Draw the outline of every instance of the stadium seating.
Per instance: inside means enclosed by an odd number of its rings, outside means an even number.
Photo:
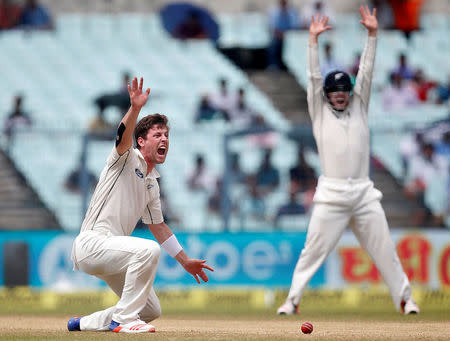
[[[246,90],[248,103],[264,116],[267,122],[277,128],[287,127],[288,123],[265,96],[250,83],[245,74],[224,57],[208,41],[182,42],[171,39],[163,30],[156,15],[120,15],[116,16],[98,15],[63,15],[57,18],[57,32],[9,32],[0,36],[2,51],[0,58],[8,67],[3,70],[4,81],[0,85],[0,101],[7,109],[14,94],[23,93],[25,97],[25,109],[29,111],[34,122],[33,128],[18,133],[11,148],[11,154],[18,166],[49,207],[54,211],[64,227],[69,230],[79,228],[82,219],[80,195],[67,193],[63,187],[64,179],[77,165],[81,150],[81,140],[87,126],[97,113],[92,99],[103,93],[117,91],[122,71],[128,71],[133,75],[143,75],[146,85],[152,88],[151,98],[143,113],[160,112],[169,115],[171,130],[171,151],[161,171],[165,190],[174,209],[180,217],[184,228],[193,229],[203,229],[207,222],[200,212],[204,211],[205,197],[187,192],[184,179],[193,163],[195,153],[204,153],[209,167],[216,174],[221,174],[223,167],[223,134],[240,127],[231,127],[221,122],[211,122],[196,126],[192,120],[201,93],[217,91],[218,78],[225,76],[233,89],[243,86]],[[88,168],[99,175],[112,146],[112,142],[95,142],[90,143],[88,158]],[[109,109],[106,114],[107,118],[117,120],[119,114]],[[2,111],[0,118],[2,122],[7,111]],[[245,150],[250,154],[256,153],[250,147]]]
[[[14,31],[0,35],[0,62],[9,67],[1,69],[4,82],[0,82],[0,104],[7,109],[15,93],[25,94],[25,109],[31,113],[34,127],[18,134],[11,149],[12,155],[19,168],[68,230],[79,228],[82,217],[80,196],[66,192],[63,188],[64,179],[77,165],[81,149],[81,141],[86,128],[97,112],[92,100],[100,94],[117,91],[122,71],[128,71],[133,75],[142,75],[152,90],[150,102],[142,113],[159,112],[168,114],[171,124],[171,149],[165,165],[161,169],[163,185],[174,210],[181,219],[180,228],[191,230],[221,230],[221,220],[205,211],[207,196],[188,193],[184,178],[193,164],[194,155],[201,152],[205,155],[207,164],[215,174],[221,174],[223,169],[223,134],[240,127],[232,127],[222,122],[207,122],[194,127],[193,116],[199,97],[202,93],[216,91],[218,77],[226,76],[233,90],[243,85],[246,89],[248,102],[273,126],[281,130],[288,128],[288,123],[265,96],[250,83],[245,74],[224,57],[208,42],[182,42],[171,39],[162,28],[157,15],[124,14],[111,16],[101,14],[91,15],[70,14],[57,17],[55,32],[32,32]],[[448,51],[450,43],[441,35],[433,35],[426,30],[414,36],[410,46],[399,32],[381,32],[377,52],[384,58],[377,58],[372,100],[370,108],[373,152],[382,160],[395,177],[401,181],[402,169],[398,151],[392,148],[392,142],[400,139],[400,132],[414,125],[422,125],[447,116],[447,110],[429,105],[416,108],[404,115],[388,116],[382,113],[379,91],[385,84],[387,71],[392,67],[400,51],[408,50],[413,65],[420,65],[426,73],[438,80],[445,80],[447,75],[440,70],[440,65],[446,64],[445,53],[434,53],[436,46]],[[219,15],[222,34],[219,42],[220,46],[263,47],[269,42],[265,13],[241,13],[237,15]],[[343,15],[337,18],[337,29],[329,33],[328,40],[334,43],[335,53],[347,64],[362,47],[366,35],[354,18]],[[281,136],[278,144],[284,147],[275,149],[273,158],[282,175],[281,188],[268,198],[268,215],[273,216],[278,206],[285,200],[288,168],[294,164],[295,144]],[[308,38],[307,31],[297,31],[287,35],[284,60],[301,85],[306,86],[306,55],[304,51]],[[113,143],[94,141],[89,149],[88,168],[99,175]],[[237,139],[231,148],[246,156],[241,158],[245,170],[254,172],[260,161],[260,152],[247,142]],[[424,19],[424,26],[444,31],[449,29],[439,15],[432,19]],[[105,116],[111,121],[116,121],[120,113],[113,109],[108,109]],[[317,155],[308,152],[307,158],[316,168],[320,168]],[[240,229],[242,220],[237,216],[232,216],[232,229]],[[250,220],[248,226],[263,227],[264,223]],[[2,109],[0,116],[2,123],[7,111]]]

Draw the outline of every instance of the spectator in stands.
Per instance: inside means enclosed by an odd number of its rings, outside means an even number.
[[[122,77],[122,84],[120,88],[114,93],[103,94],[96,98],[94,102],[98,107],[100,112],[110,106],[117,107],[121,113],[125,113],[129,106],[128,84],[130,83],[130,74],[127,72],[123,72]]]
[[[436,102],[439,104],[447,103],[449,101],[450,93],[450,76],[449,74],[448,79],[446,84],[442,84],[437,87],[437,97]]]
[[[10,0],[0,0],[0,30],[11,29],[18,26],[20,22],[22,15],[22,8],[16,1]]]
[[[418,102],[416,95],[412,87],[405,83],[401,75],[397,73],[392,73],[390,77],[391,84],[382,91],[383,107],[386,111],[398,113],[401,113],[401,110],[414,105]]]
[[[434,146],[429,143],[425,143],[422,148],[421,153],[412,159],[409,167],[406,185],[404,190],[407,197],[417,200],[421,205],[424,208],[414,216],[414,220],[417,225],[425,224],[432,216],[430,210],[426,207],[424,198],[425,190],[432,179],[439,177],[444,177],[448,171],[448,165],[445,159],[435,154]]]
[[[421,102],[426,102],[428,99],[428,95],[430,90],[436,87],[437,83],[426,78],[426,77],[422,69],[418,69],[414,74],[412,81],[412,85],[416,93],[416,95],[417,99]]]
[[[209,96],[209,102],[212,107],[217,111],[221,113],[225,119],[229,120],[230,112],[236,105],[238,99],[235,93],[230,92],[228,88],[228,82],[224,77],[219,80],[219,92]]]
[[[83,191],[83,178],[82,180],[83,172],[83,157],[81,154],[78,164],[74,170],[70,172],[65,181],[64,184],[65,189],[73,193],[77,194],[81,194]],[[86,181],[88,193],[93,190],[97,184],[98,180],[95,174],[86,168]]]
[[[393,15],[392,8],[388,2],[387,0],[371,0],[371,9],[376,8],[377,10],[377,16],[378,24],[380,29],[393,29],[394,27],[394,19]]]
[[[208,33],[202,25],[198,15],[195,11],[190,12],[185,21],[180,23],[178,27],[176,27],[172,35],[176,38],[184,40],[187,39],[203,39],[208,38]]]
[[[89,123],[88,132],[92,135],[98,138],[102,138],[109,141],[114,134],[116,126],[113,125],[107,121],[104,117],[104,106],[103,108],[104,103],[99,104],[99,110],[95,118]]]
[[[272,153],[272,149],[265,149],[263,160],[255,175],[256,186],[257,186],[259,192],[264,195],[272,192],[276,188],[277,188],[280,182],[280,175],[278,170],[273,165],[271,159]]]
[[[289,194],[289,201],[279,207],[275,217],[275,226],[279,225],[279,221],[282,216],[291,215],[298,215],[305,214],[306,210],[302,203],[298,201],[296,192],[290,191]]]
[[[321,13],[326,16],[330,18],[329,22],[332,26],[334,22],[330,19],[335,17],[334,12],[327,0],[309,0],[303,7],[301,11],[302,13],[302,28],[308,28],[312,16],[318,14],[316,13]]]
[[[333,54],[333,48],[331,43],[327,42],[324,46],[324,51],[325,57],[323,62],[322,62],[320,67],[322,75],[326,76],[330,72],[343,69],[340,62],[336,60],[336,59]]]
[[[413,31],[420,29],[420,17],[421,7],[424,1],[425,0],[390,0],[390,4],[392,8],[394,16],[394,28],[404,32],[406,38],[409,39]]]
[[[249,127],[253,120],[255,116],[254,111],[247,105],[245,97],[245,91],[243,88],[239,88],[238,91],[237,102],[235,106],[230,109],[229,113],[229,117],[231,122],[235,125],[241,128],[245,128]]]
[[[187,184],[189,189],[195,191],[203,191],[210,192],[214,189],[216,178],[210,173],[206,167],[203,155],[197,155],[195,159],[195,167],[192,172],[188,175]]]
[[[267,51],[268,61],[267,63],[269,68],[278,69],[285,69],[285,65],[282,61],[282,54],[285,35],[287,31],[300,28],[299,16],[296,10],[289,5],[287,0],[279,0],[279,6],[272,9],[269,13],[269,28],[271,35],[271,41]]]
[[[4,133],[7,139],[6,149],[8,149],[12,142],[14,135],[15,130],[17,127],[28,126],[32,125],[32,121],[28,114],[22,109],[23,99],[22,95],[16,95],[14,98],[14,107],[11,113],[8,114],[4,122]]]
[[[248,135],[247,138],[248,141],[252,147],[268,149],[273,149],[278,142],[278,132],[271,130],[270,131],[262,132]],[[253,118],[251,128],[256,129],[270,129],[271,127],[266,121],[264,117],[260,114],[256,114]]]
[[[232,153],[230,157],[231,163],[229,172],[230,179],[231,184],[243,184],[247,178],[247,174],[242,170],[240,163],[240,155],[237,153]]]
[[[405,54],[401,53],[399,56],[398,60],[398,64],[392,71],[392,73],[401,75],[403,79],[407,80],[411,80],[414,76],[414,71],[408,64],[407,58]]]
[[[21,19],[20,23],[22,27],[26,29],[43,30],[52,30],[54,27],[53,20],[48,10],[45,6],[39,4],[37,0],[26,0]]]
[[[215,118],[217,112],[210,103],[207,95],[202,95],[195,116],[195,123],[198,123],[202,121],[210,121]]]
[[[256,176],[250,176],[247,178],[247,182],[248,190],[244,194],[244,195],[239,201],[239,207],[242,219],[244,219],[248,216],[260,220],[264,220],[266,212],[266,205],[264,199],[264,194],[260,190],[258,186]]]
[[[290,185],[291,191],[295,194],[302,192],[305,192],[309,190],[314,190],[317,182],[317,178],[315,172],[313,168],[309,166],[305,159],[304,150],[302,146],[299,146],[298,153],[297,164],[289,170],[290,180]]]

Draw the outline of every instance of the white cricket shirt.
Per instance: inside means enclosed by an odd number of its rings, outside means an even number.
[[[314,135],[318,149],[323,176],[333,178],[346,179],[350,178],[354,179],[369,178],[369,160],[370,154],[369,145],[368,108],[372,76],[376,47],[376,37],[368,37],[361,59],[359,70],[349,104],[345,111],[341,113],[334,111],[323,94],[323,78],[320,70],[317,44],[308,45],[308,66],[307,70],[308,80],[307,96],[309,113],[312,121]]]
[[[90,230],[103,229],[108,231],[117,236],[127,236],[132,233],[138,221],[141,217],[143,222],[147,224],[155,224],[163,222],[160,199],[160,192],[157,180],[159,173],[154,168],[146,177],[147,165],[139,150],[130,147],[123,155],[119,155],[114,147],[107,160],[106,165],[101,174],[82,225],[81,232]]]

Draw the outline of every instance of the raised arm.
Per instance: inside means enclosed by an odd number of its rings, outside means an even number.
[[[133,141],[132,135],[141,109],[146,103],[148,99],[150,92],[149,88],[144,92],[142,92],[143,86],[143,78],[141,77],[138,86],[138,81],[136,77],[132,80],[132,84],[128,85],[128,89],[130,100],[131,105],[128,111],[121,121],[118,128],[116,139],[116,149],[118,154],[120,155],[124,154],[127,150],[131,148]]]
[[[204,260],[189,258],[180,245],[177,240],[175,236],[169,227],[163,222],[159,224],[148,224],[150,230],[154,236],[164,249],[184,267],[184,269],[192,275],[198,283],[200,283],[199,276],[206,283],[209,279],[204,270],[205,268],[211,271],[215,271],[206,264],[206,260]]]
[[[362,5],[360,8],[361,18],[360,22],[368,31],[368,35],[365,47],[361,57],[358,74],[356,80],[354,90],[355,94],[360,96],[367,110],[369,102],[373,70],[376,50],[376,40],[378,27],[378,23],[376,17],[376,8],[374,8],[372,14],[367,5],[364,9]]]
[[[307,91],[308,107],[310,116],[313,122],[321,109],[321,105],[323,100],[322,96],[323,78],[320,71],[318,51],[318,38],[320,34],[332,28],[333,27],[327,25],[328,17],[319,13],[314,17],[313,15],[309,30],[309,37],[307,65],[308,86]]]

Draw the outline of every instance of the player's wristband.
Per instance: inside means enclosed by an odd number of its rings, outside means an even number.
[[[174,234],[172,234],[169,238],[164,241],[161,245],[167,252],[171,257],[175,258],[175,257],[182,249],[182,248]]]

